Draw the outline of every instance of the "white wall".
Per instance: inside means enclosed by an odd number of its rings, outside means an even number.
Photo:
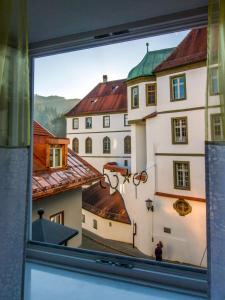
[[[86,215],[85,216],[85,223],[82,223],[82,227],[95,234],[98,235],[103,238],[108,239],[124,242],[128,243],[132,243],[132,225],[127,224],[106,219],[100,217],[86,210],[82,209],[82,214]],[[93,220],[97,220],[97,229],[93,228]],[[111,227],[110,225],[111,222]]]
[[[78,247],[81,245],[82,237],[82,221],[81,217],[82,213],[82,190],[72,190],[70,191],[66,191],[62,193],[51,196],[46,198],[42,198],[38,200],[33,201],[32,206],[32,217],[33,221],[39,218],[37,211],[40,207],[44,209],[44,213],[43,218],[48,219],[53,215],[61,211],[64,211],[64,225],[79,231],[79,234],[70,240],[68,242],[68,246],[73,247]]]
[[[72,142],[75,137],[79,139],[79,155],[84,158],[101,172],[104,164],[108,162],[117,162],[119,165],[124,166],[124,160],[128,160],[128,167],[130,167],[130,160],[131,154],[124,154],[124,139],[127,135],[131,136],[131,126],[124,126],[124,114],[110,114],[110,128],[103,128],[103,116],[106,116],[107,114],[103,115],[92,115],[92,129],[85,129],[85,117],[79,117],[79,130],[72,129],[72,122],[73,118],[67,118],[67,136],[70,140],[69,148],[72,148]],[[107,154],[103,154],[103,139],[107,135],[111,141],[111,153]],[[85,140],[88,136],[92,138],[92,153],[90,154],[85,153]]]

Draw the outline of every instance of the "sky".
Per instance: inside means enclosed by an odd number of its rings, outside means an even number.
[[[140,62],[146,53],[146,43],[149,42],[149,51],[173,47],[177,46],[183,39],[187,35],[188,31],[184,31],[175,33],[125,42],[83,50],[75,51],[67,53],[39,58],[35,59],[35,76],[34,93],[43,96],[48,96],[55,95],[64,97],[68,99],[72,99],[77,98],[81,99],[91,91],[102,79],[103,74],[107,75],[109,80],[113,80],[126,78],[130,70]]]

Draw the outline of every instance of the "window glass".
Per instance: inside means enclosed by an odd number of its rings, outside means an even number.
[[[50,221],[63,225],[64,223],[64,212],[61,212],[57,213],[53,215],[51,215],[49,219],[50,219]]]
[[[124,126],[129,126],[128,119],[128,114],[125,114],[124,117]]]
[[[96,229],[97,229],[97,220],[94,219],[93,222],[93,228]]]
[[[186,94],[185,79],[185,75],[181,75],[183,76],[178,76],[171,78],[172,97],[171,101],[172,100],[182,100],[186,98]]]
[[[176,144],[182,144],[187,143],[188,139],[187,132],[187,118],[185,117],[181,118],[176,118],[172,119],[172,123],[173,129],[172,127],[173,135],[173,143]]]
[[[54,168],[55,167],[61,167],[62,165],[62,148],[57,146],[51,146],[50,149],[50,167]]]
[[[131,152],[131,137],[130,136],[126,136],[124,139],[124,153],[126,154],[130,154]]]
[[[88,117],[86,118],[85,119],[85,125],[86,129],[91,128],[92,128],[92,117]]]
[[[190,189],[190,175],[189,166],[189,162],[174,162],[175,180],[175,188],[178,189]]]
[[[110,127],[110,116],[103,116],[103,127],[105,128]]]
[[[90,154],[91,152],[92,154],[92,139],[91,138],[87,138],[85,142],[85,152]]]
[[[79,129],[79,119],[77,118],[73,118],[73,129]]]
[[[211,117],[211,132],[212,140],[215,141],[222,141],[223,139],[223,132],[222,119],[221,114],[212,114]]]
[[[147,84],[146,87],[146,105],[155,105],[156,103],[156,83],[150,83],[152,84]]]
[[[78,138],[74,138],[73,141],[73,151],[78,154],[79,152],[79,142]]]
[[[105,137],[103,140],[103,153],[110,153],[111,149],[111,145],[110,138],[109,137]]]
[[[134,108],[138,108],[139,106],[139,93],[138,86],[134,86],[136,87],[132,87],[131,90],[131,96],[132,100],[131,98],[132,103],[131,107]]]
[[[218,67],[214,67],[210,69],[211,77],[211,94],[213,95],[217,95],[219,92],[219,88],[218,73]]]

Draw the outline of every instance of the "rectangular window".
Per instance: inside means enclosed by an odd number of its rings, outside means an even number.
[[[61,147],[57,145],[58,146],[50,146],[50,167],[53,168],[62,167],[62,147]]]
[[[210,94],[213,95],[217,95],[219,93],[219,89],[218,72],[218,67],[212,67],[210,70]]]
[[[50,221],[63,225],[64,225],[64,211],[62,211],[60,212],[55,214],[50,216],[50,218],[49,216]]]
[[[127,168],[128,164],[128,160],[124,160],[124,166],[126,166]]]
[[[131,88],[131,108],[134,109],[139,107],[139,91],[138,86],[135,86]]]
[[[110,126],[110,116],[103,116],[103,127],[105,128],[109,128]]]
[[[212,141],[223,141],[223,130],[222,119],[221,114],[211,114],[211,137]]]
[[[97,220],[94,219],[93,222],[93,228],[96,229],[97,229]]]
[[[190,163],[185,161],[174,161],[174,188],[177,189],[190,190]]]
[[[187,117],[181,117],[177,118],[172,118],[172,143],[175,144],[187,144],[188,142],[188,132]]]
[[[73,118],[73,129],[79,129],[79,119],[77,118]]]
[[[150,84],[146,84],[146,104],[147,106],[156,105],[156,100],[157,94],[156,87],[156,83],[152,83]]]
[[[92,117],[86,117],[85,120],[85,128],[87,129],[92,128]]]
[[[124,126],[130,126],[128,122],[128,114],[124,114]]]
[[[186,98],[186,79],[185,74],[180,75],[171,77],[170,76],[170,81],[171,97],[171,101],[181,100],[185,100]]]

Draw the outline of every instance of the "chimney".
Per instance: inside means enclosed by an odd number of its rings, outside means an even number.
[[[108,79],[107,76],[108,75],[103,75],[103,83],[106,83]]]

